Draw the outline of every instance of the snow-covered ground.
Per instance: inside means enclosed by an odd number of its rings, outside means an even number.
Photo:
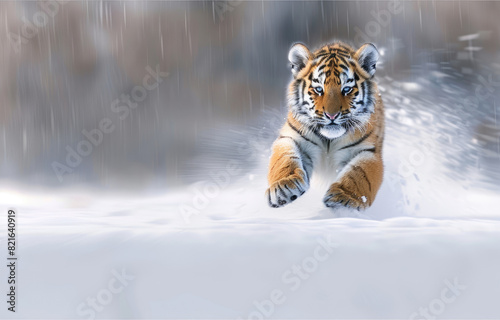
[[[266,168],[263,163],[249,174],[231,178],[228,184],[215,188],[216,178],[173,192],[144,196],[104,195],[82,190],[62,192],[4,189],[0,191],[2,206],[15,208],[18,214],[18,308],[15,316],[2,308],[2,318],[157,318],[202,319],[414,319],[498,319],[500,315],[500,211],[500,196],[492,192],[462,192],[451,183],[443,181],[448,197],[419,199],[420,210],[413,212],[396,200],[404,198],[403,192],[386,181],[373,207],[361,215],[339,216],[322,206],[323,189],[316,188],[289,206],[278,209],[268,208],[264,197]],[[397,167],[389,145],[386,151],[387,175]],[[4,231],[6,218],[1,220]]]

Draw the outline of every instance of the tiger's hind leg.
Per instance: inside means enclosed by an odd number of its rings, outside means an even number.
[[[299,145],[290,136],[280,136],[273,145],[273,153],[271,157],[268,175],[269,188],[265,191],[270,206],[274,208],[283,206],[295,200],[307,191],[309,187],[309,176],[312,170],[312,161],[310,157],[300,149]]]
[[[380,154],[366,151],[352,159],[346,166],[340,174],[338,180],[331,185],[323,200],[327,207],[336,208],[345,207],[359,210],[363,210],[369,207],[374,201],[379,188],[382,182],[383,174],[383,162]]]

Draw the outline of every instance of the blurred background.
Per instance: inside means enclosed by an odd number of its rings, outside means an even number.
[[[390,159],[385,181],[401,189],[412,179],[416,181],[438,179],[470,188],[497,190],[500,185],[500,128],[498,121],[500,88],[499,23],[500,3],[493,1],[419,1],[397,2],[355,1],[73,1],[63,3],[54,1],[1,1],[0,6],[0,144],[0,173],[2,186],[23,185],[57,188],[77,185],[106,190],[167,190],[205,178],[208,172],[224,166],[228,159],[236,158],[244,164],[243,176],[267,161],[270,146],[286,114],[285,94],[290,75],[286,53],[293,42],[300,41],[314,48],[338,38],[357,46],[365,42],[374,42],[383,54],[376,75],[387,109],[386,155]],[[96,133],[103,120],[110,132]],[[242,146],[248,146],[247,153],[234,152]],[[261,167],[259,174],[265,175],[265,167]],[[145,89],[151,83],[157,87]]]

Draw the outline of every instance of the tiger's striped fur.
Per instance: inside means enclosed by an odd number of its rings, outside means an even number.
[[[273,151],[270,161],[268,177],[269,187],[266,192],[270,207],[280,207],[293,201],[308,190],[312,172],[330,180],[331,184],[323,200],[326,206],[334,208],[343,207],[358,209],[365,209],[373,203],[383,178],[382,148],[384,135],[384,106],[373,77],[379,56],[378,52],[373,44],[365,44],[356,51],[346,44],[338,42],[324,46],[313,53],[304,45],[296,44],[290,49],[289,58],[292,68],[293,78],[289,86],[288,97],[289,114],[286,121],[273,145]],[[324,168],[323,172],[318,172],[318,168]]]

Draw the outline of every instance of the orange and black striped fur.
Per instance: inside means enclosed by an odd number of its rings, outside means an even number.
[[[293,78],[289,86],[288,97],[289,114],[286,122],[273,146],[273,153],[271,157],[268,176],[269,187],[266,192],[270,207],[280,207],[292,202],[308,190],[313,172],[329,180],[330,186],[323,199],[325,206],[335,208],[345,207],[361,210],[372,205],[383,178],[382,146],[384,135],[384,106],[377,87],[373,80],[379,54],[374,44],[365,44],[356,51],[346,44],[334,43],[325,46],[312,53],[303,44],[296,44],[291,48],[288,56],[292,67]]]

